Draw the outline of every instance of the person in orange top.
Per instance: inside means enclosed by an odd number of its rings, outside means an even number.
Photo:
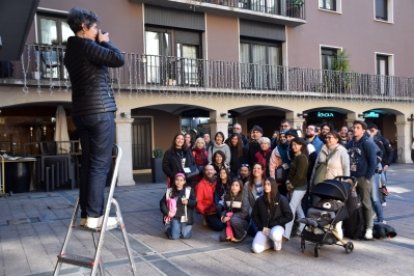
[[[196,185],[195,189],[197,202],[196,209],[198,212],[204,216],[205,221],[210,228],[216,231],[222,231],[226,225],[221,221],[221,215],[217,207],[217,204],[215,198],[216,181],[215,170],[212,165],[206,165],[204,168],[204,176],[202,180]]]

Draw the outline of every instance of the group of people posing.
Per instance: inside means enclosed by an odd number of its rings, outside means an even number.
[[[292,235],[301,233],[304,225],[299,223],[295,225],[295,219],[305,218],[305,213],[302,207],[316,185],[327,179],[333,179],[338,176],[354,176],[358,183],[357,188],[362,202],[366,226],[365,239],[373,239],[374,211],[377,223],[385,223],[380,193],[380,187],[385,184],[386,171],[392,159],[391,145],[380,133],[377,126],[373,125],[368,126],[364,121],[355,120],[351,130],[344,126],[338,134],[327,123],[321,126],[307,125],[305,138],[300,137],[298,131],[292,128],[288,121],[284,120],[272,139],[263,136],[263,129],[256,125],[252,127],[249,137],[243,136],[241,125],[236,123],[233,127],[233,132],[227,139],[222,132],[217,132],[211,142],[208,134],[197,138],[193,144],[190,136],[180,133],[174,136],[171,147],[165,153],[163,160],[163,170],[168,178],[168,188],[160,202],[160,208],[167,226],[166,234],[170,239],[191,238],[195,212],[202,214],[204,223],[213,230],[221,232],[220,241],[240,242],[249,234],[253,236],[252,251],[258,253],[272,247],[277,251],[282,250],[282,242],[290,239]],[[341,223],[336,231],[342,236]]]

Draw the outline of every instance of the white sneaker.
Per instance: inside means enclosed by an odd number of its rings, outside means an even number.
[[[365,239],[368,240],[372,240],[373,238],[373,230],[371,229],[367,229],[365,235]]]
[[[282,248],[282,241],[275,241],[274,244],[274,250],[276,251],[280,251]]]
[[[387,205],[386,201],[385,203],[384,201],[382,204],[383,207],[386,207]]]
[[[97,218],[89,217],[86,219],[86,223],[85,226],[90,229],[95,229],[97,230],[102,228],[103,220],[104,217],[102,216]],[[116,217],[108,217],[107,226],[107,230],[115,228],[118,226],[118,221]]]

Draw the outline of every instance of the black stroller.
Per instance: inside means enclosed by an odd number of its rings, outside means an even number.
[[[338,177],[333,180],[326,180],[316,186],[312,192],[313,202],[312,207],[307,211],[307,218],[299,219],[298,222],[306,224],[301,234],[301,251],[304,252],[305,248],[305,240],[315,244],[314,251],[314,256],[319,257],[319,250],[322,245],[338,245],[344,247],[346,253],[351,253],[354,248],[353,242],[346,242],[340,237],[335,229],[336,224],[342,221],[348,217],[347,201],[351,194],[352,189],[356,184],[355,178],[351,177]]]

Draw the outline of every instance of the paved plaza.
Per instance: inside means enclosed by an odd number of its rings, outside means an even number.
[[[138,275],[321,275],[414,275],[414,268],[412,264],[414,257],[414,164],[392,165],[388,174],[390,195],[387,199],[387,205],[384,210],[386,222],[397,230],[398,236],[392,239],[368,241],[354,241],[355,249],[351,254],[346,254],[344,248],[337,246],[322,246],[318,258],[313,257],[313,244],[309,244],[303,254],[300,249],[300,239],[296,237],[285,243],[281,252],[269,250],[261,254],[254,254],[250,252],[251,237],[238,244],[219,242],[219,234],[210,230],[203,226],[201,217],[197,216],[193,231],[193,238],[189,240],[169,241],[165,236],[158,202],[165,192],[165,184],[138,183],[132,187],[116,187],[115,195],[121,206],[138,272]],[[68,225],[77,196],[77,190],[63,190],[48,193],[42,192],[23,193],[0,198],[0,275],[14,276],[27,275],[40,276],[52,274]],[[121,230],[113,230],[107,234],[102,255],[105,265],[105,275],[131,275],[127,256],[123,245]],[[68,251],[87,256],[93,256],[93,247],[90,232],[77,231]],[[88,275],[90,270],[63,264],[61,275]]]

